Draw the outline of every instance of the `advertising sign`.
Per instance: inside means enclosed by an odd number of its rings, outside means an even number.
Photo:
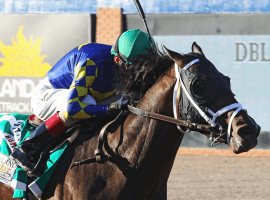
[[[89,42],[91,37],[90,32],[90,15],[51,15],[2,15],[0,21],[1,32],[0,33],[0,113],[12,113],[31,114],[30,100],[32,95],[33,90],[39,82],[54,65],[59,60],[67,53],[79,45]]]

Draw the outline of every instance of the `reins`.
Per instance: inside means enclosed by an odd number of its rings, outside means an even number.
[[[130,106],[128,106],[129,111],[135,114],[149,118],[154,119],[155,119],[167,122],[186,127],[188,130],[195,131],[201,130],[202,131],[213,132],[217,132],[221,129],[220,128],[219,126],[212,126],[201,124],[190,122],[178,119],[164,115],[159,114],[151,112],[134,107]]]
[[[183,126],[187,128],[188,130],[197,131],[204,131],[212,133],[220,132],[220,126],[212,126],[195,123],[189,122],[164,115],[159,114],[140,109],[132,106],[128,105],[128,110],[133,113],[137,115],[149,118],[163,121],[175,124],[179,126]],[[112,121],[106,124],[101,130],[99,135],[97,148],[95,151],[95,157],[81,161],[73,163],[70,168],[72,168],[75,166],[79,166],[83,164],[88,164],[96,162],[100,164],[104,164],[107,160],[108,161],[115,163],[117,159],[115,159],[111,156],[107,155],[103,152],[103,147],[104,143],[107,138],[108,131],[110,127],[111,126],[118,122],[122,113],[122,110],[117,117]]]

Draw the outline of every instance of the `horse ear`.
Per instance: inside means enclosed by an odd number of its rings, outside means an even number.
[[[183,60],[183,56],[182,55],[178,53],[168,49],[163,45],[163,47],[167,52],[169,57],[176,63],[181,67],[182,67]]]
[[[204,56],[205,56],[200,46],[195,42],[193,42],[192,47],[192,52],[200,54]]]

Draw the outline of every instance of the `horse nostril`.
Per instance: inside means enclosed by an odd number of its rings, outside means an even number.
[[[259,133],[260,129],[258,126],[251,127],[247,125],[240,127],[236,133],[238,136],[238,137],[236,136],[241,144],[242,147],[248,150],[255,147],[257,144],[257,137]]]
[[[242,126],[242,127],[238,129],[237,134],[244,140],[249,142],[252,141],[252,140],[257,133],[257,132],[256,128],[251,128],[248,126]]]

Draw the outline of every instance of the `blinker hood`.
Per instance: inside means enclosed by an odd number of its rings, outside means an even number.
[[[207,108],[211,106],[215,101],[222,97],[229,95],[234,95],[231,90],[230,85],[230,78],[225,76],[217,70],[213,64],[203,56],[195,53],[191,53],[187,54],[195,57],[200,60],[197,63],[198,66],[192,69],[187,70],[179,67],[179,72],[183,83],[187,91],[197,105],[203,110],[207,110]],[[179,105],[179,109],[181,118],[188,121],[202,123],[203,121],[205,122],[197,110],[192,104],[181,87],[181,93]]]

